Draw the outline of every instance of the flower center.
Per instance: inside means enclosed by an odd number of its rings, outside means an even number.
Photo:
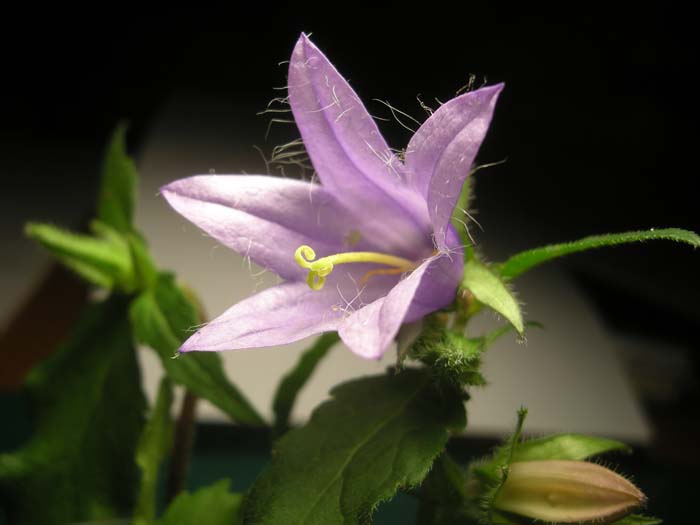
[[[315,252],[309,245],[301,245],[295,252],[294,257],[298,265],[309,270],[307,283],[311,289],[316,290],[323,288],[327,276],[332,272],[335,265],[351,263],[375,263],[389,267],[370,270],[361,278],[360,285],[364,285],[370,277],[376,275],[399,274],[415,269],[417,264],[407,259],[377,252],[346,252],[328,256],[315,260],[316,256]]]

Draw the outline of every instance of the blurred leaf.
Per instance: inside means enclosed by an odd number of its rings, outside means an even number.
[[[46,361],[32,371],[27,381],[27,387],[35,408],[36,420],[34,436],[25,446],[13,453],[0,455],[0,490],[10,521],[25,524],[61,524],[131,515],[139,473],[134,458],[137,442],[142,429],[145,403],[140,387],[140,378],[127,317],[127,307],[121,299],[116,298],[87,308],[71,338]]]
[[[97,223],[97,232],[102,236],[96,237],[69,232],[48,224],[30,223],[25,226],[26,235],[39,242],[53,254],[59,261],[85,279],[95,285],[109,289],[120,287],[128,291],[133,288],[133,271],[131,257],[128,244],[121,236],[104,224]]]
[[[472,259],[465,264],[462,287],[467,289],[477,300],[491,308],[508,320],[521,335],[524,329],[520,307],[514,297],[500,278],[485,265],[476,259]]]
[[[437,391],[432,384],[429,371],[408,369],[398,374],[369,377],[347,382],[331,390],[332,399],[317,408],[306,426],[289,432],[276,443],[271,463],[255,482],[247,499],[245,508],[246,522],[260,524],[352,524],[369,522],[372,512],[379,503],[392,497],[398,489],[416,486],[423,480],[436,456],[443,450],[450,431],[463,428],[465,424],[464,408],[459,396]]]
[[[156,350],[168,375],[175,383],[183,385],[196,395],[208,400],[239,423],[261,427],[265,423],[242,393],[226,378],[219,355],[213,352],[194,352],[178,355],[177,351],[189,333],[199,322],[195,308],[178,287],[171,275],[161,274],[153,288],[142,292],[131,304],[131,320],[134,333],[140,342]]]
[[[575,434],[561,434],[528,440],[517,444],[513,452],[512,461],[557,460],[582,460],[611,451],[619,451],[630,452],[629,447],[621,442],[604,438]]]
[[[139,441],[136,453],[136,462],[141,470],[141,481],[138,501],[133,521],[134,525],[146,525],[154,522],[156,515],[156,497],[159,468],[162,462],[168,455],[172,446],[173,438],[173,422],[170,414],[170,410],[173,399],[172,385],[168,377],[161,380],[156,403]]]
[[[150,288],[156,285],[158,278],[158,271],[147,246],[146,242],[138,232],[132,232],[125,235],[131,254],[134,270],[134,278],[139,290]]]
[[[419,495],[420,503],[417,516],[417,525],[450,525],[456,523],[474,523],[476,516],[464,505],[467,500],[467,483],[466,472],[445,451],[435,462],[427,477],[421,485]]]
[[[99,220],[123,233],[132,232],[133,214],[138,176],[133,160],[127,155],[125,143],[126,125],[121,123],[115,130],[106,152],[103,164],[101,187],[98,198],[97,213]]]
[[[340,340],[336,332],[330,332],[321,335],[310,348],[303,353],[294,368],[283,377],[276,391],[273,402],[273,409],[275,416],[275,435],[282,435],[289,427],[289,417],[298,394],[311,376],[319,363],[326,356],[328,351]]]
[[[229,492],[230,480],[224,479],[210,486],[202,488],[193,493],[184,492],[180,493],[167,510],[158,525],[242,525],[241,509],[243,498],[241,494]]]
[[[700,247],[700,237],[693,232],[675,228],[663,229],[591,236],[572,242],[550,245],[529,250],[516,254],[501,264],[496,266],[502,278],[506,280],[511,280],[525,272],[541,264],[563,256],[583,251],[622,244],[640,242],[651,240],[669,240],[688,244],[696,248]]]

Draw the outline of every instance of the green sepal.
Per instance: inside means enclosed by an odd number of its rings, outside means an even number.
[[[339,340],[338,334],[334,332],[329,332],[320,336],[309,349],[303,353],[294,367],[280,381],[273,400],[273,411],[275,415],[274,434],[278,437],[289,429],[289,418],[298,394],[311,376],[319,363]]]
[[[209,401],[239,423],[255,426],[263,426],[265,422],[245,397],[227,378],[224,372],[220,356],[214,352],[193,352],[185,354],[177,354],[182,343],[199,323],[195,306],[185,295],[170,274],[160,274],[154,286],[150,289],[146,290],[133,300],[131,307],[131,320],[134,333],[138,341],[152,348],[156,351],[167,374],[176,383],[184,386],[196,395]]]
[[[272,461],[255,482],[247,499],[245,513],[246,523],[295,525],[367,523],[379,503],[392,497],[400,487],[407,488],[417,486],[425,477],[436,456],[443,450],[450,432],[463,428],[466,421],[463,404],[457,395],[436,390],[427,370],[407,369],[398,374],[369,377],[347,382],[331,390],[332,399],[319,406],[305,427],[290,431],[275,444]]]
[[[618,451],[629,453],[631,449],[624,443],[612,439],[576,434],[562,434],[526,440],[517,444],[512,455],[512,461],[557,460],[573,460],[578,461],[609,452]]]
[[[475,299],[494,310],[512,324],[519,334],[523,333],[524,325],[520,307],[516,299],[501,278],[487,266],[476,259],[471,259],[465,264],[463,281],[461,287],[473,295]]]
[[[98,196],[97,211],[97,216],[100,221],[123,233],[133,231],[133,215],[136,197],[136,188],[138,180],[138,175],[133,161],[126,153],[125,135],[127,127],[125,123],[121,123],[116,128],[108,145],[103,162],[101,185]]]
[[[87,307],[70,337],[50,358],[32,370],[27,380],[26,387],[34,409],[35,421],[33,438],[15,453],[0,454],[0,498],[6,506],[8,522],[32,525],[46,525],[84,522],[128,516],[132,512],[139,476],[134,457],[138,440],[143,428],[145,401],[140,385],[141,379],[129,328],[126,305],[122,298],[115,298]]]
[[[160,384],[156,401],[148,421],[140,437],[136,454],[136,461],[141,471],[141,481],[137,503],[133,518],[133,525],[147,525],[153,523],[156,517],[156,496],[158,484],[158,477],[160,465],[167,457],[172,447],[174,426],[170,412],[173,399],[173,390],[171,382],[168,378],[163,378]]]
[[[501,446],[496,449],[490,459],[471,465],[470,474],[481,486],[479,501],[480,511],[479,522],[489,525],[501,524],[505,518],[492,506],[507,479],[509,469],[515,450],[521,439],[522,429],[527,413],[526,408],[522,408],[518,411],[515,431]]]
[[[417,360],[429,365],[439,380],[457,385],[474,386],[481,386],[487,383],[480,372],[481,357],[485,348],[485,339],[468,338],[448,328],[435,318],[430,317],[425,320],[421,333],[410,346],[408,350],[408,355]]]
[[[94,222],[92,227],[97,236],[92,236],[70,232],[48,224],[29,223],[24,227],[27,236],[37,241],[54,255],[61,263],[92,284],[108,289],[120,288],[124,291],[132,291],[135,285],[132,260],[128,244],[120,234],[104,223]]]
[[[667,229],[654,229],[646,231],[635,231],[622,233],[598,235],[586,237],[576,241],[545,246],[524,251],[512,256],[504,262],[495,266],[501,277],[506,280],[511,280],[541,264],[560,257],[583,251],[624,244],[654,240],[667,240],[684,243],[696,248],[700,247],[700,236],[691,231],[675,228]]]
[[[621,519],[613,522],[609,525],[660,525],[664,521],[658,518],[634,514],[633,514]]]
[[[242,525],[242,507],[244,498],[242,494],[230,492],[230,483],[229,479],[223,479],[214,484],[200,489],[193,493],[183,492],[179,494],[165,512],[162,519],[158,521],[158,525]]]
[[[473,258],[474,253],[473,246],[474,242],[469,235],[467,222],[469,218],[467,214],[470,207],[473,193],[472,191],[474,183],[472,177],[474,170],[466,178],[464,182],[456,205],[451,218],[451,223],[458,235],[461,243],[465,251],[465,260],[469,260]]]

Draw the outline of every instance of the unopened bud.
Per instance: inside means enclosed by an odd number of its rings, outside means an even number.
[[[544,460],[538,461],[515,462],[510,465],[507,479],[498,494],[494,503],[494,508],[535,519],[558,523],[607,522],[623,517],[645,502],[645,495],[628,480],[612,471],[597,464],[581,461]]]

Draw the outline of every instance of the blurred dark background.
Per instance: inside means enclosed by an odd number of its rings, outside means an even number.
[[[468,2],[454,6],[431,3],[410,9],[407,4],[362,9],[350,3],[313,6],[301,3],[280,6],[250,2],[226,8],[164,10],[156,15],[138,11],[27,13],[6,16],[0,38],[3,51],[1,87],[0,160],[3,208],[18,206],[27,193],[48,196],[58,206],[64,201],[89,211],[104,143],[118,120],[126,118],[131,122],[130,144],[137,155],[159,110],[176,95],[249,107],[249,120],[228,123],[251,145],[263,143],[268,120],[256,115],[285,83],[285,63],[300,31],[308,31],[365,100],[378,97],[419,118],[425,118],[415,96],[431,106],[448,99],[475,74],[476,84],[506,82],[492,129],[480,156],[481,162],[507,161],[480,174],[477,182],[480,216],[495,223],[527,217],[528,232],[513,231],[513,249],[609,231],[676,226],[700,231],[697,188],[698,101],[695,75],[698,65],[696,17],[664,4],[588,11],[584,7],[544,12]],[[696,340],[700,322],[700,254],[684,247],[661,243],[589,254],[566,263],[613,331],[674,348],[672,359],[655,351],[626,354],[656,432],[655,444],[636,459],[637,477],[655,480],[658,513],[672,516],[671,497],[700,465],[697,368],[700,345]],[[686,372],[683,381],[660,394],[653,381],[669,381],[670,373],[657,380],[655,371],[665,367]],[[411,134],[393,122],[379,124],[393,146],[403,147]],[[386,109],[375,103],[369,110],[386,116]]]

